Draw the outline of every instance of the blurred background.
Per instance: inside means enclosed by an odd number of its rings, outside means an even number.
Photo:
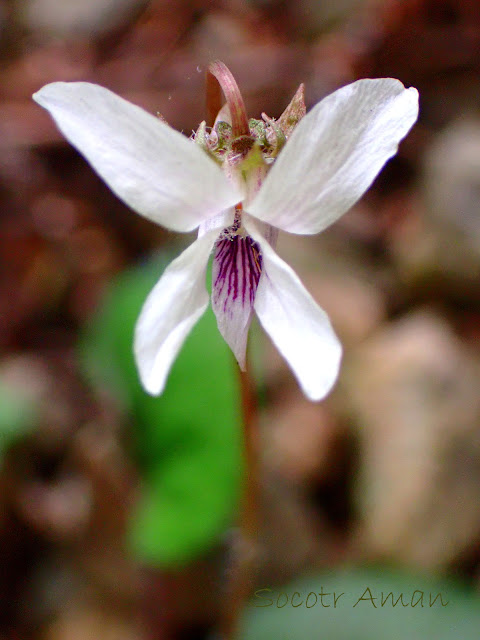
[[[0,13],[0,640],[203,639],[211,633],[221,609],[231,528],[237,511],[242,465],[234,362],[207,314],[186,344],[162,399],[151,399],[140,390],[131,353],[132,329],[143,300],[169,260],[191,239],[168,233],[129,211],[107,188],[58,132],[47,114],[31,100],[31,94],[47,82],[85,80],[101,84],[157,114],[188,136],[205,116],[203,76],[210,60],[223,59],[237,78],[251,117],[280,115],[300,83],[305,82],[307,108],[338,87],[361,77],[394,77],[420,90],[420,120],[364,198],[343,218],[319,237],[280,236],[279,249],[329,315],[346,349],[340,379],[331,397],[319,404],[307,402],[283,361],[259,329],[254,327],[252,354],[261,405],[263,525],[258,587],[306,594],[330,583],[353,598],[365,590],[404,593],[408,603],[414,590],[442,592],[448,607],[365,612],[346,604],[338,615],[327,609],[251,608],[241,637],[256,639],[478,638],[480,559],[480,3],[469,0],[1,0]]]

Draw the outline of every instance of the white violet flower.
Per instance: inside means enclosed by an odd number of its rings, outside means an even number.
[[[119,198],[143,216],[174,231],[187,232],[198,229],[198,238],[169,265],[145,302],[136,326],[134,349],[140,377],[146,391],[155,396],[163,391],[171,365],[188,334],[208,306],[209,298],[206,286],[206,267],[213,251],[212,304],[221,333],[244,368],[247,336],[253,311],[291,368],[308,399],[320,400],[329,392],[338,375],[342,349],[327,316],[304,287],[295,273],[274,251],[278,229],[296,234],[316,234],[337,220],[363,195],[414,123],[418,114],[418,92],[394,79],[362,79],[338,90],[318,103],[304,118],[303,86],[280,119],[247,120],[237,85],[224,65],[214,62],[209,69],[224,90],[227,100],[211,130],[202,123],[193,142],[162,121],[100,86],[84,82],[47,84],[33,98],[51,114],[62,133],[78,149]]]

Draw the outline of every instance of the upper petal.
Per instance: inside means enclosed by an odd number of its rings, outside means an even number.
[[[218,230],[208,232],[196,240],[177,258],[171,263],[149,295],[141,311],[135,330],[134,348],[137,365],[142,383],[147,392],[153,395],[158,395],[163,391],[170,368],[177,354],[188,334],[208,306],[209,298],[206,287],[206,269],[210,253],[218,235]]]
[[[342,350],[340,343],[333,330],[327,315],[317,304],[302,284],[295,272],[280,258],[251,223],[246,222],[246,227],[251,236],[261,245],[263,269],[256,293],[254,308],[262,325],[292,369],[305,395],[311,400],[318,401],[326,396],[336,381],[340,365]]]
[[[118,197],[143,216],[176,231],[191,231],[203,221],[238,202],[242,198],[227,180],[218,166],[198,146],[157,118],[100,86],[84,82],[72,83],[57,82],[45,86],[32,98],[48,110],[65,136],[85,157]]]
[[[249,213],[258,218],[292,233],[310,234],[319,232],[335,221],[353,205],[369,187],[387,160],[396,153],[398,145],[418,118],[418,93],[415,88],[405,89],[400,81],[388,78],[359,80],[336,91],[317,104],[298,124],[265,180],[257,196],[247,208]]]

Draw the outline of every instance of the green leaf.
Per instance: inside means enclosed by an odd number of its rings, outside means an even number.
[[[238,396],[235,363],[229,350],[219,335],[213,313],[209,310],[191,333],[173,367],[164,394],[158,398],[149,397],[140,386],[132,352],[134,326],[143,302],[172,256],[164,256],[144,269],[137,268],[125,274],[116,282],[82,345],[82,355],[90,376],[113,393],[131,414],[135,454],[143,480],[143,490],[131,521],[129,536],[130,549],[142,562],[162,566],[176,565],[189,561],[210,547],[223,533],[235,515],[242,469]]]
[[[36,414],[32,401],[0,383],[0,468],[6,452],[11,445],[32,429],[35,422]]]
[[[439,581],[426,576],[376,569],[320,573],[299,579],[283,587],[274,587],[266,585],[263,591],[258,590],[243,620],[243,627],[238,637],[247,640],[303,640],[307,638],[327,640],[451,640],[458,638],[465,640],[478,640],[480,624],[480,597],[453,581]]]

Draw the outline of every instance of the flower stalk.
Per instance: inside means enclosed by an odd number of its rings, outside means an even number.
[[[228,579],[224,601],[226,606],[222,612],[219,626],[221,640],[234,640],[237,636],[241,616],[253,590],[260,551],[259,537],[260,517],[260,469],[257,400],[253,381],[248,368],[244,371],[239,370],[239,383],[241,395],[243,427],[244,477],[239,524],[233,544],[231,563],[228,569]]]
[[[242,413],[244,472],[239,524],[235,534],[224,600],[225,605],[221,614],[219,628],[222,640],[234,640],[239,626],[239,619],[252,590],[258,554],[259,498],[260,492],[257,399],[247,360],[243,368],[237,367]],[[250,133],[244,102],[238,87],[231,73],[223,63],[216,61],[209,66],[206,76],[206,103],[208,123],[213,126],[222,107],[221,90],[224,94],[232,124],[232,138],[237,139]],[[241,217],[241,204],[237,216]],[[232,242],[233,238],[225,241]]]

